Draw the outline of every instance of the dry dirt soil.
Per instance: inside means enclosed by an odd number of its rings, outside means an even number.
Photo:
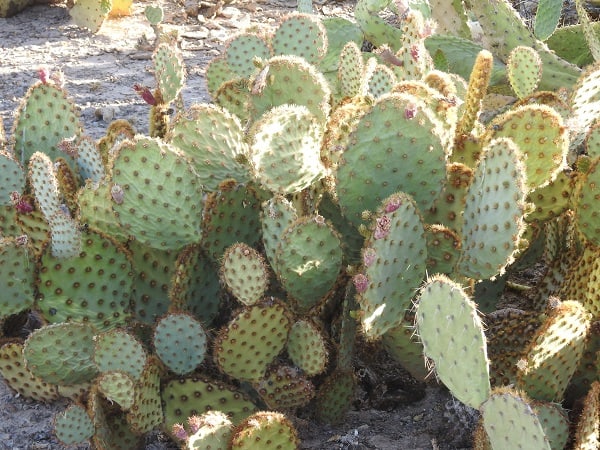
[[[109,122],[121,118],[130,120],[140,133],[148,133],[148,106],[134,93],[133,84],[154,85],[148,43],[154,39],[153,30],[145,20],[143,10],[148,3],[136,2],[132,15],[105,22],[99,33],[93,35],[72,25],[66,6],[59,4],[34,6],[14,17],[0,20],[0,114],[9,135],[13,120],[12,116],[29,86],[38,79],[37,69],[45,64],[51,71],[61,70],[65,76],[65,87],[80,109],[86,132],[94,138],[102,136]],[[434,382],[426,384],[416,382],[387,359],[385,354],[378,354],[376,363],[369,365],[357,360],[360,387],[355,404],[343,423],[334,426],[319,424],[311,420],[309,413],[296,421],[304,449],[447,449],[468,448],[475,414],[456,406],[449,394]],[[186,105],[209,101],[203,74],[207,63],[221,52],[227,37],[253,26],[272,27],[280,16],[295,10],[295,1],[261,0],[256,1],[234,0],[213,17],[187,15],[185,5],[167,0],[161,5],[166,9],[165,28],[178,30],[187,70],[187,79],[183,97]],[[64,403],[45,405],[19,397],[0,379],[0,450],[55,449],[62,448],[52,434],[52,416],[65,407]],[[316,5],[320,14],[351,17],[354,1],[347,0],[342,2],[326,1]],[[165,435],[157,432],[148,437],[146,449],[177,449]],[[200,13],[206,13],[211,8],[208,4]]]

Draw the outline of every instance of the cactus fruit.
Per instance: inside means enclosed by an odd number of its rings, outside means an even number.
[[[371,229],[372,235],[365,243],[362,254],[364,271],[353,278],[358,295],[358,302],[361,307],[360,317],[364,333],[371,339],[377,338],[403,321],[406,311],[411,308],[411,299],[424,277],[427,254],[422,220],[414,202],[409,196],[403,193],[397,193],[385,199],[375,215]]]
[[[259,252],[243,243],[237,243],[227,248],[224,253],[220,271],[220,278],[234,297],[243,304],[249,306],[255,304],[263,297],[268,285],[269,277],[268,269],[263,257]]]
[[[66,409],[55,416],[54,421],[54,433],[62,444],[66,446],[87,443],[94,433],[94,428],[93,423],[84,407],[80,405],[72,404]]]
[[[46,326],[36,330],[25,341],[23,352],[28,369],[36,376],[47,382],[60,385],[71,385],[92,380],[97,373],[97,369],[93,362],[92,358],[94,347],[94,331],[91,326],[79,323],[60,323]]]
[[[274,449],[289,450],[294,450],[298,448],[298,442],[297,432],[293,425],[283,414],[275,412],[262,411],[251,415],[234,428],[231,439],[230,448],[237,450],[252,450],[260,441],[260,446],[266,450]]]
[[[434,362],[434,369],[436,374],[459,400],[477,410],[490,395],[489,369],[483,323],[477,312],[475,304],[470,300],[461,287],[443,275],[438,275],[429,279],[421,289],[416,304],[416,331],[424,346],[424,354]],[[471,349],[478,349],[474,353]]]
[[[284,348],[291,325],[289,314],[285,306],[281,301],[271,298],[257,304],[243,308],[218,334],[214,343],[214,355],[216,363],[223,372],[237,379],[251,381],[257,381],[263,377],[269,365],[273,360]]]
[[[157,355],[160,359],[170,370],[179,375],[184,375],[193,371],[204,360],[207,344],[207,336],[200,322],[190,315],[182,313],[177,314],[171,313],[159,319],[154,329],[153,342]]]

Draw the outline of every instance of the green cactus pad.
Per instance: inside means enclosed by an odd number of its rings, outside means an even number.
[[[82,136],[76,143],[76,160],[81,178],[85,180],[90,180],[94,183],[99,183],[105,176],[105,169],[103,164],[102,157],[96,144],[89,136]]]
[[[262,204],[261,218],[263,242],[268,260],[272,267],[275,263],[275,256],[280,239],[283,232],[287,227],[297,220],[298,216],[296,209],[291,202],[281,195],[277,195]]]
[[[0,205],[11,205],[10,193],[15,192],[22,193],[25,186],[25,175],[22,166],[14,159],[12,155],[0,149]]]
[[[521,99],[533,93],[534,92],[541,77],[542,71],[542,63],[538,54],[533,48],[524,46],[518,46],[511,51],[507,62],[507,73],[511,86],[517,97]]]
[[[519,107],[504,114],[490,123],[490,133],[493,138],[507,137],[513,140],[523,156],[522,160],[526,171],[526,185],[531,189],[543,186],[554,180],[560,171],[566,167],[566,160],[569,144],[568,130],[564,124],[563,119],[557,111],[548,106],[533,104]]]
[[[320,386],[317,392],[315,411],[316,418],[322,422],[334,424],[342,421],[347,413],[350,409],[353,401],[357,384],[355,377],[352,371],[335,371],[327,377]]]
[[[575,211],[578,228],[585,238],[596,246],[600,245],[600,229],[598,216],[599,212],[597,205],[597,195],[596,190],[600,185],[600,171],[598,166],[600,162],[600,157],[592,160],[588,169],[584,175],[579,180],[580,187],[578,191],[578,196]]]
[[[550,450],[550,445],[539,418],[526,397],[508,388],[499,388],[494,391],[481,407],[484,426],[493,449],[515,448]]]
[[[250,122],[252,118],[250,108],[250,98],[251,84],[249,80],[237,77],[223,82],[213,96],[216,104],[238,117],[242,123],[246,123]]]
[[[536,401],[532,401],[530,405],[536,412],[546,435],[549,441],[552,450],[560,450],[564,449],[569,438],[569,421],[568,412],[561,405],[554,403]]]
[[[534,210],[530,212],[525,218],[528,223],[536,222],[541,223],[558,217],[566,211],[572,206],[572,195],[574,184],[574,178],[566,171],[561,171],[553,181],[542,187],[529,192],[526,198],[527,203],[534,205]]]
[[[304,406],[312,400],[315,394],[315,389],[313,384],[298,368],[283,365],[279,365],[271,368],[261,380],[254,383],[253,386],[267,406],[269,408],[275,410],[292,410],[299,407]]]
[[[596,381],[591,385],[590,389],[583,402],[584,407],[579,416],[579,421],[576,426],[574,448],[581,449],[590,449],[597,448],[598,444],[598,431],[600,427],[600,382]]]
[[[563,3],[561,1],[549,0],[541,0],[538,4],[534,24],[534,35],[541,41],[545,41],[551,36],[558,27],[563,7]]]
[[[69,214],[62,211],[59,211],[49,218],[51,242],[51,255],[58,260],[64,260],[76,257],[80,254],[82,247],[82,235],[81,230],[77,222],[71,218]]]
[[[252,247],[256,247],[261,237],[260,210],[260,206],[264,198],[260,198],[264,193],[249,185],[239,185],[235,183],[224,183],[218,191],[209,194],[206,200],[202,228],[202,245],[204,250],[215,263],[220,260],[226,248],[238,242],[244,242]]]
[[[217,382],[193,378],[168,381],[161,390],[162,399],[164,406],[164,428],[170,431],[175,423],[181,423],[191,416],[201,414],[213,410],[217,410],[227,414],[233,424],[238,423],[256,411],[256,407],[243,394]]]
[[[323,129],[306,107],[294,105],[284,105],[273,108],[255,123],[250,132],[251,138],[250,158],[252,170],[255,178],[267,189],[280,194],[289,194],[301,191],[324,176],[324,168],[320,160],[320,148]]]
[[[220,272],[220,278],[234,297],[243,304],[248,305],[254,304],[262,298],[268,285],[269,277],[268,267],[262,255],[256,250],[244,243],[237,243],[227,248],[223,256]]]
[[[367,63],[364,76],[363,85],[361,91],[361,95],[370,96],[376,99],[386,94],[391,92],[393,87],[397,81],[393,71],[385,65],[379,64],[375,58],[371,58]]]
[[[467,192],[464,214],[462,253],[458,268],[462,274],[477,280],[490,278],[502,273],[507,265],[511,263],[518,248],[520,238],[524,231],[523,219],[525,208],[525,174],[519,150],[510,139],[501,138],[492,141],[484,149],[482,159],[476,169],[473,180]]]
[[[427,265],[429,273],[437,273],[450,274],[454,272],[460,253],[460,237],[451,229],[442,225],[431,225],[426,227],[425,231],[425,235],[427,243]]]
[[[230,446],[231,450],[253,450],[259,441],[261,449],[270,450],[270,449],[293,450],[298,448],[299,441],[297,436],[297,432],[293,425],[283,414],[275,412],[262,411],[253,414],[240,423],[233,431]]]
[[[282,19],[272,38],[273,51],[275,55],[295,55],[304,58],[309,64],[318,65],[325,55],[328,47],[327,32],[325,28],[317,16],[311,14],[293,13]]]
[[[145,246],[136,240],[127,244],[132,256],[132,262],[136,275],[132,287],[133,291],[132,295],[133,299],[132,316],[140,322],[153,325],[157,319],[168,311],[170,304],[169,292],[174,271],[175,263],[178,257],[178,252],[171,250],[162,250]]]
[[[134,381],[130,375],[124,372],[118,371],[108,371],[101,374],[96,378],[95,383],[100,393],[110,402],[115,402],[124,410],[128,410],[133,406],[134,400]]]
[[[380,98],[360,120],[350,137],[350,142],[340,158],[335,176],[339,201],[343,212],[349,220],[357,226],[362,223],[362,212],[366,210],[374,211],[382,199],[395,192],[402,191],[412,195],[419,207],[424,211],[431,206],[436,195],[440,192],[445,181],[445,164],[446,156],[434,122],[433,114],[418,98],[408,94],[389,94]]]
[[[50,238],[50,229],[49,225],[44,219],[43,215],[38,211],[34,211],[28,214],[18,214],[13,211],[13,217],[18,227],[13,234],[20,236],[27,235],[27,244],[33,255],[38,258],[40,255],[46,248]],[[31,199],[28,200],[32,203]]]
[[[192,245],[181,251],[176,263],[169,294],[172,309],[176,311],[189,311],[202,322],[205,327],[209,326],[219,311],[221,287],[218,276],[218,270],[206,256],[201,252],[199,245]]]
[[[78,323],[61,323],[45,326],[34,331],[25,342],[23,352],[26,361],[27,367],[33,374],[46,382],[61,385],[71,385],[88,381],[94,378],[97,373],[97,369],[93,362],[92,357],[94,346],[94,331],[91,326]]]
[[[182,313],[175,314],[173,313],[161,318],[156,325],[153,338],[153,342],[156,353],[163,363],[172,371],[179,375],[183,375],[192,372],[204,360],[207,344],[207,337],[201,323],[188,314]]]
[[[553,402],[562,399],[566,388],[577,367],[585,346],[585,339],[591,323],[591,315],[581,303],[574,301],[565,301],[553,310],[544,324],[540,327],[530,345],[525,349],[522,364],[518,365],[518,372],[517,387],[527,392],[529,396],[537,400],[543,400]]]
[[[113,190],[113,208],[121,225],[139,241],[150,247],[164,249],[176,249],[200,240],[200,224],[202,212],[202,188],[198,178],[190,167],[184,155],[169,145],[153,139],[139,137],[134,141],[126,141],[120,147],[112,165],[112,188],[121,191],[117,194]]]
[[[468,297],[460,286],[443,275],[438,275],[429,279],[421,289],[417,300],[416,331],[424,347],[424,354],[434,361],[436,374],[456,398],[467,405],[477,409],[490,395],[489,369],[483,323],[477,312],[476,306]]]
[[[281,283],[290,297],[296,301],[296,306],[300,311],[305,312],[316,304],[330,291],[338,277],[342,266],[342,258],[341,241],[337,232],[319,215],[313,216],[304,216],[298,219],[284,230],[280,237],[280,242],[275,255],[275,263],[273,267]]]
[[[406,311],[411,308],[411,300],[425,275],[427,257],[425,236],[421,217],[412,198],[405,193],[396,193],[384,200],[373,221],[371,236],[364,246],[362,254],[364,272],[355,276],[354,281],[358,294],[358,302],[361,308],[360,318],[364,332],[371,339],[379,337],[388,330],[397,326],[403,321]]]
[[[14,141],[13,149],[16,159],[23,165],[28,165],[29,159],[36,151],[44,152],[53,160],[59,156],[64,156],[63,152],[58,148],[58,144],[64,140],[82,134],[82,127],[75,106],[67,96],[66,92],[53,84],[46,84],[39,82],[30,87],[17,112],[12,132]]]
[[[185,71],[182,56],[178,46],[174,46],[168,43],[160,43],[155,50],[152,57],[157,85],[165,104],[169,104],[175,100],[183,87],[184,83]]]
[[[13,343],[6,343],[0,347],[0,374],[7,385],[22,396],[39,402],[48,403],[55,401],[60,397],[56,385],[48,383],[32,374],[27,368],[23,353],[23,344],[15,342]]]
[[[99,330],[108,329],[124,324],[130,314],[129,307],[129,298],[132,282],[132,268],[127,252],[119,244],[96,232],[91,230],[82,238],[82,252],[76,257],[58,260],[52,256],[48,249],[41,256],[38,287],[39,291],[38,306],[45,319],[53,323],[74,320],[83,320],[94,326]]]
[[[323,75],[314,67],[300,57],[287,56],[276,56],[267,61],[264,70],[268,70],[265,76],[264,84],[254,87],[251,99],[251,112],[250,117],[259,117],[273,107],[288,104],[305,105],[320,123],[324,123],[331,110],[330,103],[331,92]]]
[[[118,371],[126,373],[131,376],[133,380],[139,379],[146,364],[147,360],[147,354],[143,346],[133,335],[126,331],[121,329],[116,329],[101,333],[94,338],[95,345],[93,357],[96,366],[100,372],[113,372]]]
[[[93,33],[98,32],[112,7],[112,0],[78,0],[69,11],[70,16],[79,27],[83,27],[88,29]]]
[[[78,222],[83,226],[100,231],[109,235],[120,242],[126,242],[129,238],[129,234],[120,225],[112,208],[112,200],[110,192],[111,186],[107,183],[102,183],[98,185],[88,182],[85,186],[81,188],[78,195],[79,213]]]
[[[287,348],[288,355],[294,364],[309,376],[314,376],[320,374],[325,370],[328,360],[328,351],[325,338],[317,326],[311,321],[303,319],[294,323],[291,329],[288,337]]]
[[[226,56],[222,56],[213,59],[207,64],[205,77],[207,81],[207,89],[213,100],[215,100],[220,87],[226,82],[238,77],[227,62]]]
[[[150,358],[143,370],[141,375],[134,386],[133,403],[126,416],[127,421],[132,431],[137,434],[147,433],[159,425],[163,422],[163,414],[161,402],[161,389],[160,370],[157,362]]]
[[[73,404],[63,411],[57,414],[54,418],[54,433],[61,444],[66,446],[87,443],[94,433],[94,425],[85,408],[81,405]]]
[[[13,238],[0,239],[0,283],[3,287],[3,292],[0,302],[0,318],[15,314],[32,306],[34,299],[34,265],[32,256],[29,251],[27,246],[17,239]]]
[[[405,319],[394,328],[390,329],[382,336],[381,341],[383,346],[387,353],[405,369],[417,380],[425,381],[430,372],[426,366],[423,355],[423,346],[414,332],[414,324]]]
[[[141,443],[141,437],[134,434],[130,428],[125,418],[125,413],[119,410],[112,405],[103,396],[98,393],[96,388],[92,387],[88,397],[87,408],[90,415],[94,423],[95,431],[94,435],[92,439],[92,444],[97,448],[110,448],[116,450],[131,450],[139,447]]]
[[[226,180],[234,179],[240,183],[244,183],[250,179],[249,169],[245,162],[248,155],[248,146],[245,142],[242,127],[238,118],[227,111],[214,105],[204,104],[193,106],[190,110],[176,118],[166,140],[184,152],[189,159],[204,188],[209,191],[217,190],[220,183]]]
[[[191,450],[203,450],[207,449],[214,450],[227,450],[233,428],[232,424],[227,415],[220,411],[209,411],[197,416],[193,416],[188,419],[188,424],[192,434],[186,439],[187,448]]]
[[[271,49],[268,43],[260,36],[256,34],[244,33],[233,37],[226,43],[225,54],[225,59],[229,68],[234,73],[236,77],[249,78],[257,71],[257,67],[254,61],[261,60],[268,60],[271,56]]]
[[[289,313],[283,303],[278,300],[271,298],[250,307],[245,307],[224,327],[220,331],[214,340],[214,354],[215,360],[221,370],[230,376],[240,380],[255,381],[261,379],[265,374],[267,367],[284,348],[291,325]]]
[[[60,192],[58,182],[52,161],[47,154],[40,152],[35,152],[30,158],[28,167],[29,169],[28,176],[35,196],[36,202],[46,221],[49,222],[52,217],[61,212]]]
[[[354,41],[349,41],[344,47],[340,55],[339,61],[338,78],[340,84],[341,98],[352,98],[359,94],[361,89],[363,76],[364,65],[362,53],[359,47]]]

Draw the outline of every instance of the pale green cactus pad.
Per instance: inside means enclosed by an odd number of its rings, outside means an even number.
[[[55,416],[54,421],[54,433],[61,443],[66,446],[80,444],[85,444],[94,435],[94,427],[93,423],[84,407],[76,404],[72,404],[66,409]]]
[[[434,372],[458,400],[477,410],[489,396],[491,392],[484,325],[478,314],[476,306],[468,297],[460,286],[443,275],[437,275],[428,280],[421,289],[416,303],[417,309],[415,325],[417,334],[424,345],[424,354],[434,362]]]

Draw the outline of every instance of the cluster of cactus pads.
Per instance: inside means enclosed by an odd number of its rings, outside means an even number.
[[[55,418],[56,437],[66,445],[90,441],[98,449],[133,449],[151,429],[161,428],[185,448],[294,449],[299,439],[290,418],[301,409],[326,422],[340,421],[351,404],[356,384],[352,360],[356,333],[380,344],[417,379],[439,378],[459,401],[480,412],[480,424],[474,437],[476,449],[595,447],[600,425],[600,307],[597,290],[600,250],[599,194],[600,178],[600,65],[579,68],[549,49],[552,37],[562,32],[540,7],[535,32],[528,29],[505,1],[469,2],[469,11],[455,1],[405,2],[359,0],[354,21],[313,15],[308,1],[300,3],[301,12],[286,15],[271,33],[243,33],[230,38],[222,55],[207,66],[206,77],[213,103],[189,105],[180,97],[186,74],[177,47],[159,38],[153,56],[156,88],[135,88],[149,104],[150,134],[138,134],[127,121],[114,121],[98,142],[86,137],[72,101],[56,79],[45,72],[24,97],[9,135],[0,128],[0,278],[4,291],[0,303],[0,375],[22,396],[48,402],[66,396],[73,404]],[[507,281],[511,274],[540,262],[547,269],[535,287],[526,288]],[[590,43],[571,58],[579,62],[597,51],[586,21],[563,38]],[[476,17],[483,26],[486,49],[468,37],[467,17]],[[385,7],[398,16],[400,26],[388,24],[378,15]],[[510,288],[521,294],[511,304],[499,300],[498,293]],[[24,339],[19,331],[25,320],[41,322]],[[160,22],[160,9],[149,7],[146,14],[155,26]],[[371,54],[361,50],[364,39],[376,46]]]

